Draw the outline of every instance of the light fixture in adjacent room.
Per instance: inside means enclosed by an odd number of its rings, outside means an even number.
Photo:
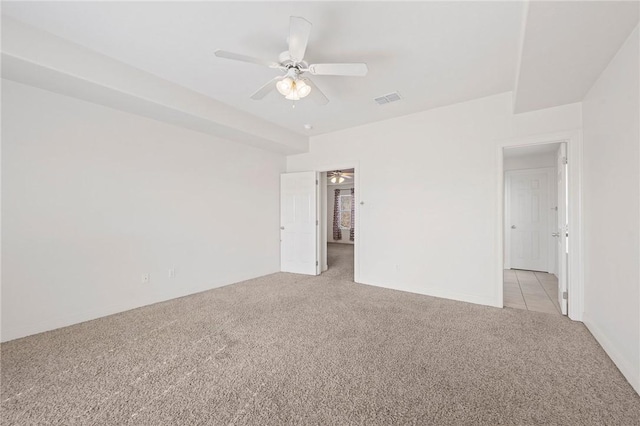
[[[279,93],[283,95],[286,99],[294,101],[299,100],[309,95],[311,91],[311,87],[302,79],[295,79],[288,76],[281,80],[277,82],[276,87]]]
[[[349,171],[345,172],[341,170],[335,170],[337,171],[329,172],[328,174],[328,178],[330,183],[335,184],[339,184],[343,183],[347,179],[352,179],[352,177],[353,173]]]

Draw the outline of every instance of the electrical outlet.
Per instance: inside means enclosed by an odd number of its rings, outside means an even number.
[[[169,277],[170,279],[174,279],[176,276],[176,270],[175,268],[171,268],[170,270],[169,268]]]
[[[150,275],[149,273],[145,273],[143,274],[142,275],[142,280],[141,278],[142,283],[149,283],[150,281]]]

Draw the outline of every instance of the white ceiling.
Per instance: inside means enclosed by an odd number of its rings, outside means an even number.
[[[519,2],[397,2],[285,2],[279,3],[207,2],[3,2],[3,14],[70,40],[302,134],[318,134],[512,90],[515,73],[523,4]],[[318,106],[310,102],[298,102],[294,110],[290,102],[273,93],[262,101],[254,101],[248,98],[261,85],[278,74],[277,70],[217,58],[212,54],[217,48],[272,59],[285,49],[289,15],[303,16],[314,24],[306,57],[309,62],[367,62],[370,73],[366,78],[318,76],[313,79],[331,100],[327,106]],[[372,99],[397,90],[404,99],[400,102],[379,106]],[[314,125],[310,132],[302,128],[306,123]]]
[[[522,47],[522,54],[515,101],[515,113],[523,112],[582,101],[587,92],[638,23],[640,11],[640,3],[636,1],[579,1],[545,2],[530,2],[527,13],[526,29]]]
[[[594,2],[586,1],[556,2],[486,1],[366,2],[4,2],[1,14],[41,29],[295,132],[300,135],[315,135],[499,93],[515,91],[515,112],[520,112],[580,101],[638,21],[639,2]],[[217,58],[212,54],[217,48],[275,60],[285,48],[290,15],[303,16],[314,24],[305,60],[309,62],[367,62],[370,74],[365,78],[318,76],[313,79],[331,100],[327,106],[318,106],[308,99],[297,103],[295,108],[275,92],[260,102],[248,98],[260,86],[278,74],[277,70]],[[380,106],[373,99],[397,90],[403,100]],[[304,130],[304,124],[312,124],[313,130]]]

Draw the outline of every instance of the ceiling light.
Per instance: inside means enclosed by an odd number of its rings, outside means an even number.
[[[343,176],[339,175],[333,175],[330,180],[330,182],[334,184],[338,183],[342,183],[346,180],[345,179]]]
[[[289,77],[287,77],[277,82],[276,87],[279,93],[280,93],[284,96],[288,96],[291,92],[294,86],[294,82],[292,81],[294,80]]]
[[[292,90],[289,94],[285,96],[286,99],[295,101],[300,100],[300,97],[297,91],[298,90]]]
[[[297,80],[295,84],[300,98],[303,98],[309,95],[311,91],[311,87],[304,82],[304,80]]]
[[[300,79],[294,79],[290,77],[286,77],[276,83],[276,87],[279,93],[283,95],[286,99],[296,101],[309,95],[311,91],[311,87],[302,80]]]

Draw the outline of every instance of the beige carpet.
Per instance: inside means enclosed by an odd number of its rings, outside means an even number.
[[[2,344],[2,424],[123,425],[260,424],[483,424],[634,425],[640,421],[640,399],[584,327],[561,316],[511,309],[496,309],[350,283],[352,275],[352,247],[331,245],[330,254],[332,269],[318,278],[280,273],[58,330]]]

